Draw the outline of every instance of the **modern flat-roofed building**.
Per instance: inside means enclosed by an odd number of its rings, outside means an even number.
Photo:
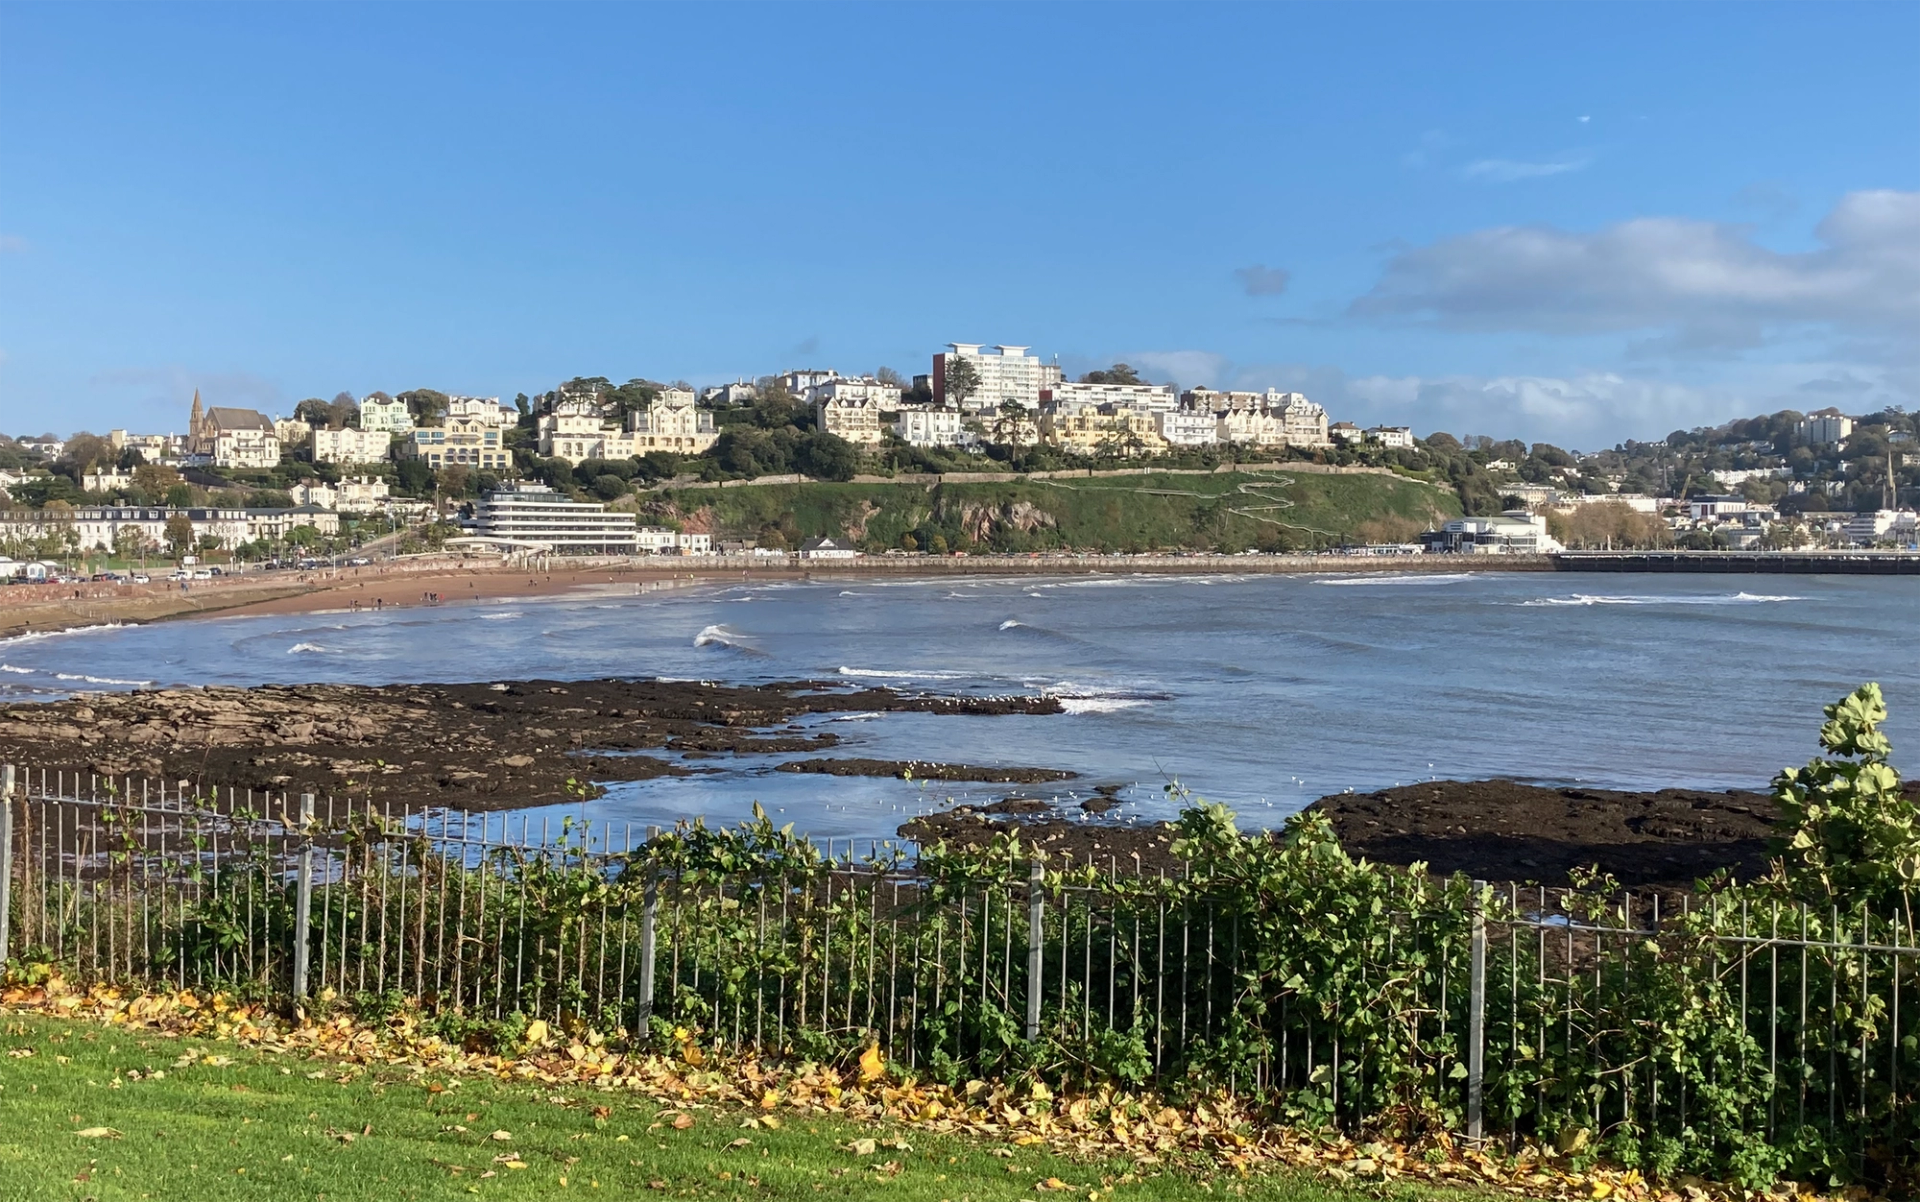
[[[475,516],[467,526],[474,536],[507,545],[576,554],[632,554],[639,548],[637,518],[632,512],[609,512],[604,504],[574,501],[540,483],[514,481],[482,495],[475,505]]]
[[[1026,354],[1026,346],[997,345],[986,351],[981,344],[950,343],[948,351],[934,355],[931,382],[935,404],[943,406],[953,404],[964,411],[977,413],[995,410],[1010,402],[1031,411],[1039,408],[1044,366],[1038,357]],[[978,381],[973,392],[964,398],[947,398],[948,364],[959,361],[970,365]]]
[[[1850,437],[1853,427],[1853,420],[1834,407],[1810,413],[1796,424],[1795,432],[1799,441],[1807,445],[1822,446],[1840,443]]]
[[[1040,397],[1043,405],[1051,403],[1056,411],[1070,411],[1091,407],[1112,406],[1150,413],[1167,413],[1179,407],[1179,397],[1173,385],[1057,382],[1041,389]]]

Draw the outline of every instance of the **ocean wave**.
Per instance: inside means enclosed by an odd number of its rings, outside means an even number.
[[[1315,578],[1312,583],[1322,585],[1345,586],[1411,585],[1450,584],[1460,583],[1474,579],[1474,573],[1415,573],[1357,577],[1349,576]]]
[[[749,655],[766,655],[763,651],[751,643],[745,635],[721,624],[705,626],[696,636],[692,643],[695,648],[710,647],[734,651]]]
[[[39,641],[47,639],[122,629],[127,624],[115,622],[58,630],[32,631],[0,639],[0,646]]]
[[[1805,601],[1805,596],[1753,594],[1742,591],[1734,594],[1662,596],[1658,595],[1598,595],[1578,594],[1563,598],[1537,598],[1518,603],[1524,607],[1553,607],[1609,605],[1631,606],[1654,605],[1717,606],[1775,603]]]
[[[1093,697],[1059,696],[1058,700],[1064,712],[1070,714],[1107,713],[1142,707],[1149,705],[1149,699],[1138,697]]]
[[[79,674],[57,673],[52,674],[58,679],[65,681],[78,681],[93,684],[144,687],[153,685],[155,682],[151,680],[132,680]]]
[[[33,674],[36,670],[31,668],[19,667],[8,664],[0,663],[0,672],[6,672],[24,675],[29,674]]]
[[[999,624],[997,629],[1003,631],[1015,628],[1028,626],[1027,624],[1014,619],[1008,619]]]
[[[861,722],[875,720],[883,717],[883,713],[876,711],[858,712],[832,717],[829,722]]]
[[[966,673],[934,671],[890,670],[882,669],[840,666],[837,674],[844,676],[866,678],[924,680],[957,680],[966,678]]]
[[[287,653],[292,654],[314,653],[325,654],[334,654],[339,653],[334,649],[320,644],[308,642],[299,642],[290,647]]]
[[[501,620],[521,618],[525,615],[519,611],[505,611],[501,612],[485,613],[477,616],[482,620]]]

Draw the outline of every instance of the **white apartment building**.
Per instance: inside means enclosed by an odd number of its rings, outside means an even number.
[[[1089,407],[1110,406],[1154,414],[1171,412],[1179,407],[1179,398],[1173,385],[1058,382],[1040,390],[1041,404],[1050,404],[1059,412],[1070,412]]]
[[[797,398],[805,398],[809,390],[841,377],[835,369],[794,369],[786,372],[777,377],[778,382],[788,393]]]
[[[139,451],[147,462],[156,463],[163,459],[176,457],[184,451],[186,441],[185,436],[152,434],[144,435],[133,435],[122,429],[110,430],[109,441],[116,452],[132,449]]]
[[[272,418],[273,429],[280,442],[283,451],[291,451],[305,444],[313,429],[310,423],[301,417]]]
[[[1513,511],[1494,517],[1469,517],[1447,521],[1440,530],[1422,535],[1422,542],[1429,552],[1480,554],[1539,554],[1560,552],[1566,548],[1549,534],[1545,517],[1522,511]]]
[[[483,426],[490,426],[503,429],[516,425],[520,416],[513,406],[501,404],[498,397],[449,396],[447,415],[449,419],[457,418]]]
[[[512,454],[504,447],[502,430],[470,418],[456,418],[449,416],[443,426],[417,428],[409,432],[401,446],[407,457],[421,460],[434,470],[457,466],[480,470],[508,470],[512,464]]]
[[[244,468],[271,468],[279,463],[281,456],[280,442],[269,426],[262,428],[242,428],[221,429],[216,436],[212,459],[214,466]]]
[[[1414,445],[1414,437],[1410,427],[1398,427],[1376,426],[1366,429],[1365,434],[1367,439],[1390,449],[1412,449]]]
[[[1263,409],[1230,408],[1215,414],[1216,442],[1239,446],[1285,446],[1285,427],[1279,416]]]
[[[967,412],[982,413],[998,409],[1009,401],[1031,411],[1039,409],[1044,366],[1038,357],[1025,354],[1029,347],[1000,345],[984,350],[981,344],[950,343],[948,351],[934,356],[931,382],[935,405],[945,406],[950,403],[946,395],[947,366],[950,361],[961,360],[971,365],[979,380],[978,387],[957,406]]]
[[[823,401],[871,401],[884,411],[890,412],[899,408],[902,402],[903,389],[897,385],[884,383],[871,376],[853,378],[838,377],[810,387],[803,398],[808,404],[816,406]]]
[[[1279,393],[1269,389],[1269,409],[1279,409],[1286,445],[1310,448],[1331,446],[1327,416],[1324,408],[1298,393]]]
[[[637,517],[631,512],[609,512],[603,504],[572,501],[542,484],[515,480],[498,489],[487,492],[476,502],[474,518],[467,525],[474,536],[502,544],[561,553],[633,553],[638,547]]]
[[[1849,541],[1861,546],[1870,546],[1882,541],[1913,542],[1920,527],[1920,517],[1912,510],[1883,510],[1856,513],[1846,524],[1844,532]]]
[[[813,403],[818,430],[858,445],[878,445],[883,439],[880,402],[865,395],[852,395],[845,397],[823,396]]]
[[[555,402],[549,411],[540,416],[537,425],[539,435],[538,450],[543,457],[564,459],[573,465],[588,459],[608,459],[629,458],[633,455],[631,435],[606,422],[596,401],[580,398],[564,398]]]
[[[1839,443],[1850,437],[1853,427],[1853,420],[1833,407],[1811,413],[1796,424],[1796,436],[1800,442],[1815,446],[1823,446]]]
[[[132,486],[132,474],[121,471],[116,467],[103,469],[90,469],[82,475],[82,487],[84,492],[103,492]]]
[[[628,416],[627,456],[645,455],[653,450],[685,455],[703,454],[712,448],[718,437],[712,412],[698,407],[690,390],[666,389],[643,411],[634,411]]]
[[[752,403],[758,396],[757,388],[752,384],[743,380],[706,389],[702,395],[702,400],[710,405],[734,405]]]
[[[381,462],[388,458],[394,436],[384,430],[366,430],[345,428],[338,430],[313,429],[311,433],[313,461],[317,463],[360,464]]]
[[[680,532],[664,527],[640,526],[637,531],[637,546],[640,552],[650,554],[707,555],[713,551],[710,534]]]
[[[1218,442],[1218,423],[1213,414],[1205,411],[1181,408],[1163,412],[1157,412],[1153,416],[1157,432],[1166,443],[1173,446],[1195,446],[1210,445]]]
[[[210,537],[222,548],[231,549],[260,538],[282,537],[296,526],[311,526],[329,535],[339,532],[338,514],[308,506],[292,509],[258,510],[198,508],[176,509],[158,507],[84,506],[66,510],[16,510],[0,512],[0,541],[33,540],[55,535],[81,552],[116,551],[124,539],[135,544],[143,554],[156,554],[167,547],[169,519],[183,514],[190,524],[195,545]]]
[[[359,403],[359,426],[364,431],[380,431],[399,434],[407,433],[414,428],[411,412],[405,402],[389,398],[384,400],[377,396],[367,398]]]
[[[333,536],[339,533],[340,521],[338,512],[312,505],[305,505],[291,509],[245,510],[247,523],[247,541],[267,540],[272,541],[283,539],[295,528],[310,527],[325,535]]]
[[[297,506],[312,506],[349,513],[373,512],[383,508],[389,499],[389,486],[385,480],[375,477],[343,478],[336,486],[313,480],[300,483],[289,491]]]
[[[965,427],[961,413],[956,409],[933,406],[906,406],[899,409],[892,427],[895,433],[909,445],[919,447],[959,447],[971,445],[976,439]]]

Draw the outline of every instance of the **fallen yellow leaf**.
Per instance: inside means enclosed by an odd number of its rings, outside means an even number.
[[[121,1138],[123,1133],[111,1127],[100,1126],[87,1128],[78,1131],[74,1134],[82,1138],[95,1139],[105,1138],[114,1139]]]
[[[885,1062],[877,1043],[870,1046],[859,1058],[859,1074],[862,1081],[872,1081],[881,1077],[885,1071]]]

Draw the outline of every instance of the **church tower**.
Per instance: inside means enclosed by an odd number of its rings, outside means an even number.
[[[204,427],[205,419],[201,400],[196,387],[191,407],[188,434],[188,453],[205,453],[202,443],[205,435]]]

